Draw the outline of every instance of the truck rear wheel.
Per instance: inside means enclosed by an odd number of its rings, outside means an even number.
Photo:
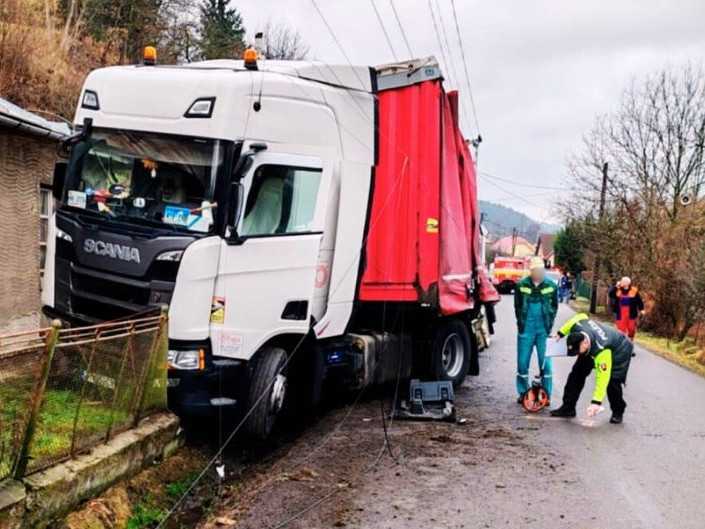
[[[438,380],[444,380],[451,381],[455,387],[461,385],[467,375],[470,362],[470,357],[472,353],[470,337],[468,327],[461,320],[449,320],[438,326],[434,334],[432,345],[432,374]]]
[[[284,349],[277,347],[266,347],[261,352],[255,363],[249,390],[247,409],[253,409],[245,424],[245,429],[249,436],[259,440],[267,439],[271,434],[278,419],[283,413],[287,399],[288,381],[286,366],[287,355]]]

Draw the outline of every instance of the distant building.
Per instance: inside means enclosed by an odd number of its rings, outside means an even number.
[[[555,234],[538,234],[535,250],[535,255],[541,256],[546,262],[549,267],[555,267],[555,255],[554,250]]]
[[[39,323],[41,273],[43,269],[49,218],[53,210],[51,184],[58,143],[70,133],[68,125],[49,121],[0,98],[0,241],[0,328],[6,330],[32,326]]]
[[[492,252],[496,255],[506,256],[523,257],[534,255],[535,250],[535,246],[522,237],[507,236],[496,240],[492,246]]]

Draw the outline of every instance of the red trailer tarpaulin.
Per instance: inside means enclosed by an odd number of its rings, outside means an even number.
[[[437,305],[443,314],[451,314],[474,308],[473,288],[478,287],[481,301],[496,300],[494,289],[481,269],[479,246],[480,236],[475,169],[471,154],[458,127],[449,96],[443,90],[440,80],[431,80],[408,86],[382,91],[379,95],[379,125],[378,132],[379,156],[375,171],[372,207],[365,250],[365,265],[359,296],[362,301],[427,301]]]

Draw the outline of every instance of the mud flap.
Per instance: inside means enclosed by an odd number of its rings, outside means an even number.
[[[471,350],[470,354],[468,370],[468,374],[472,376],[477,376],[480,374],[479,359],[479,353],[478,338],[475,333],[475,329],[472,328],[473,332],[470,334]]]

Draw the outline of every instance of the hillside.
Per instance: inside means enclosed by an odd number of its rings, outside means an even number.
[[[479,202],[481,212],[484,214],[484,222],[490,233],[493,238],[498,238],[507,235],[511,235],[513,228],[517,228],[519,235],[530,241],[535,241],[539,233],[555,233],[561,227],[554,224],[541,223],[536,221],[525,214],[508,207],[494,203],[481,200]]]

